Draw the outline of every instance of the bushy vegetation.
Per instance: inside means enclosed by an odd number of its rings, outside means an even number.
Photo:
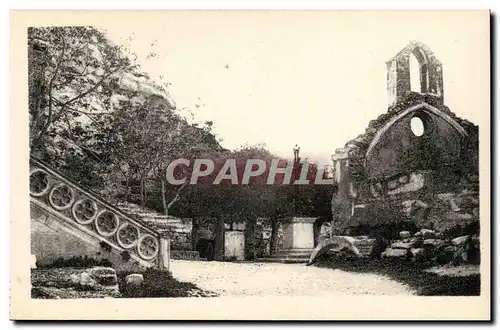
[[[125,277],[131,273],[127,272],[118,273],[118,282],[122,296],[122,298],[154,298],[177,297],[192,297],[196,291],[200,296],[214,296],[206,292],[205,292],[192,283],[186,282],[181,282],[175,279],[170,271],[169,271],[150,268],[142,273],[144,280],[141,286],[127,286],[125,282]]]
[[[112,263],[107,259],[98,259],[90,257],[86,256],[75,256],[67,259],[61,258],[56,259],[55,261],[50,264],[46,265],[37,265],[38,268],[64,268],[68,267],[77,268],[88,268],[98,266],[108,267],[112,267]]]

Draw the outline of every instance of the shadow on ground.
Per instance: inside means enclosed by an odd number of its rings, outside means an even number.
[[[432,264],[416,263],[409,260],[385,259],[348,259],[331,255],[325,255],[318,258],[314,266],[318,267],[336,269],[349,272],[378,274],[389,277],[394,280],[407,285],[419,295],[424,296],[476,296],[480,295],[480,274],[458,277],[437,275],[423,270],[436,265]]]

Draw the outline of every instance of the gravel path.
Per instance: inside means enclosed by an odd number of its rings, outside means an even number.
[[[407,286],[383,276],[372,274],[360,274],[297,264],[261,263],[238,263],[171,260],[171,267],[174,277],[181,281],[186,281],[194,283],[202,289],[213,291],[223,296],[236,296],[283,295],[304,296],[360,294],[387,295],[412,295],[413,293]]]

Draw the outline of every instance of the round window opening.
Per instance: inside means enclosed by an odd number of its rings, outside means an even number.
[[[423,121],[421,118],[414,116],[416,117],[411,118],[410,125],[411,130],[414,135],[418,137],[424,135],[425,131],[425,126]]]

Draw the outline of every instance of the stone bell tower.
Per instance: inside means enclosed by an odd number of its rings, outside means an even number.
[[[414,41],[400,51],[390,60],[386,62],[387,68],[387,86],[389,107],[396,104],[412,92],[411,84],[410,57],[414,56],[418,62],[419,66],[420,80],[420,93],[435,98],[438,104],[443,104],[443,78],[442,65],[427,46],[419,42]]]

